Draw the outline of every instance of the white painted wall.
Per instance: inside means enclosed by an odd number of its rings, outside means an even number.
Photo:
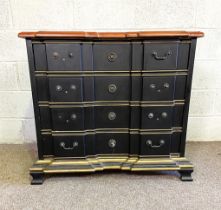
[[[188,128],[188,139],[193,141],[202,140],[210,141],[217,140],[221,140],[221,11],[221,5],[219,0],[61,0],[0,0],[0,143],[19,143],[35,141],[35,133],[32,102],[30,88],[27,60],[25,41],[17,38],[17,33],[21,31],[38,30],[78,30],[111,31],[150,30],[158,29],[165,30],[175,29],[182,30],[202,30],[205,34],[205,38],[199,39],[197,49],[193,81],[193,87]]]

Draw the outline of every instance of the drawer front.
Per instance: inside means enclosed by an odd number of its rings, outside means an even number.
[[[53,70],[57,71],[74,70],[78,70],[78,71],[82,69],[81,64],[81,48],[80,44],[46,44],[46,51],[48,63],[48,70],[54,71]]]
[[[58,131],[67,130],[71,130],[69,131],[76,130],[83,130],[84,128],[84,112],[83,108],[54,108],[51,110],[52,116],[52,124],[53,130],[60,130]]]
[[[143,100],[146,101],[169,100],[173,100],[174,96],[175,80],[175,76],[166,77],[162,77],[161,76],[157,77],[144,77],[143,80]]]
[[[98,71],[113,70],[128,70],[128,72],[131,68],[130,62],[131,58],[131,47],[130,43],[117,44],[114,44],[110,42],[110,44],[106,43],[105,44],[99,43],[94,43],[93,49],[94,57],[94,70]]]
[[[129,107],[125,106],[110,106],[106,107],[95,107],[95,120],[96,128],[128,128],[129,126]]]
[[[172,127],[173,117],[172,119],[173,107],[168,107],[164,106],[160,107],[153,107],[149,106],[151,107],[143,107],[142,110],[142,129],[164,129],[168,128],[168,129]]]
[[[95,80],[95,94],[96,100],[100,101],[105,100],[111,101],[114,100],[125,100],[129,101],[130,97],[130,78],[128,77],[123,77],[119,76],[121,77],[96,77]]]
[[[58,157],[71,157],[84,156],[85,154],[85,150],[84,145],[85,145],[83,136],[62,136],[58,136],[54,137],[54,155]]]
[[[178,43],[154,43],[154,40],[153,42],[147,43],[144,44],[144,70],[168,69],[175,69],[177,68],[178,58]]]
[[[171,142],[171,135],[167,134],[156,134],[152,135],[143,135],[141,136],[140,151],[140,155],[168,155],[170,154]]]
[[[106,134],[97,134],[95,140],[95,150],[96,154],[104,154],[121,153],[129,153],[129,135],[127,134],[116,134],[112,133],[108,134],[108,133]]]
[[[49,78],[49,82],[50,100],[53,102],[76,102],[83,101],[83,79],[81,78]]]

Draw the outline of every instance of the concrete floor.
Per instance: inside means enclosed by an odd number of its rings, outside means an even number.
[[[76,176],[65,175],[53,176],[46,179],[43,185],[35,186],[30,185],[30,178],[28,173],[28,169],[32,164],[36,158],[36,148],[32,145],[0,145],[0,210],[25,209],[23,210],[36,209],[42,210],[69,209],[97,210],[116,209],[124,210],[133,209],[150,209],[163,210],[167,209],[172,210],[176,209],[195,210],[201,209],[206,210],[221,210],[221,142],[192,142],[187,144],[186,156],[195,166],[195,170],[193,173],[194,182],[181,182],[175,174],[168,173],[134,174],[117,172],[105,173],[98,173],[90,175]]]

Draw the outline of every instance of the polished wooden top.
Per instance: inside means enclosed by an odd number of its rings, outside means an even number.
[[[167,38],[174,37],[184,37],[188,38],[195,37],[203,37],[205,33],[198,31],[144,31],[124,32],[99,32],[69,31],[39,31],[35,32],[21,32],[17,35],[21,38],[85,38],[110,39],[112,38],[116,39],[121,38],[119,39],[128,38],[137,38],[156,37],[169,37]]]

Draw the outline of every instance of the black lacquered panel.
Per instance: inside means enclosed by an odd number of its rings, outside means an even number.
[[[130,111],[128,106],[99,106],[95,107],[95,127],[98,128],[129,128],[129,121]]]
[[[140,155],[169,155],[171,146],[171,135],[169,134],[149,134],[145,135],[141,135],[140,150]]]
[[[44,71],[47,70],[47,61],[46,52],[46,48],[45,44],[41,43],[41,44],[39,43],[37,44],[33,44],[33,48],[34,56],[35,66],[36,70]]]
[[[78,130],[83,130],[84,128],[84,109],[79,107],[75,107],[77,108],[52,108],[51,110],[52,120],[52,124],[53,130],[60,130],[58,131],[67,130],[71,130],[69,131]]]
[[[118,77],[116,76],[102,77],[98,76],[99,77],[95,77],[95,96],[96,100],[101,101],[105,100],[110,101],[118,100],[122,101],[124,100],[129,101],[130,99],[130,78],[128,75],[127,77],[121,76]]]
[[[117,133],[108,133],[104,134],[96,134],[95,141],[95,150],[96,154],[103,154],[122,153],[129,153],[129,134]]]
[[[81,78],[74,78],[70,77],[66,78],[59,77],[57,78],[49,78],[49,85],[50,97],[50,101],[55,102],[78,102],[83,101],[83,79]]]
[[[54,71],[53,70],[57,71],[74,70],[82,70],[81,50],[81,45],[77,43],[67,43],[63,44],[63,43],[56,44],[48,43],[50,44],[46,44],[46,50],[48,65],[48,70]]]
[[[98,43],[95,42],[93,46],[93,55],[94,61],[93,59],[94,69],[95,71],[114,70],[128,70],[128,72],[131,68],[131,47],[130,43],[115,43],[108,42],[102,43],[103,42]]]
[[[55,136],[54,139],[54,155],[58,157],[71,157],[84,156],[85,154],[85,145],[84,136]]]

